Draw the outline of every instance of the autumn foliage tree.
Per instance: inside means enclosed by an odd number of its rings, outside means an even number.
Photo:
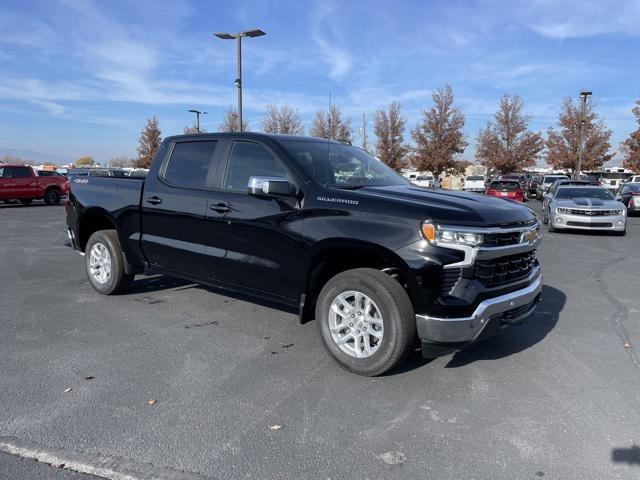
[[[575,102],[570,98],[564,98],[563,107],[558,119],[559,130],[549,129],[547,141],[547,163],[557,169],[565,169],[572,174],[577,168],[579,155],[581,127],[584,120],[584,143],[581,168],[584,171],[595,170],[613,158],[614,154],[609,153],[611,146],[609,141],[612,133],[599,118],[593,107],[592,102],[588,101],[583,114],[582,109],[579,102]]]
[[[630,134],[628,138],[621,144],[621,149],[624,155],[624,161],[623,166],[626,168],[631,170],[636,173],[640,173],[640,99],[635,101],[636,105],[632,110],[638,124],[638,128]]]
[[[454,95],[450,86],[446,85],[432,93],[433,105],[429,110],[422,110],[422,120],[411,133],[416,145],[413,154],[413,166],[420,171],[428,171],[437,176],[444,172],[455,170],[456,166],[455,156],[463,152],[467,145],[462,131],[465,122],[464,117],[460,110],[454,106]]]
[[[262,131],[269,133],[274,133],[298,135],[304,135],[304,130],[300,115],[296,110],[287,105],[284,105],[278,108],[276,105],[267,105],[265,116],[262,121]]]
[[[401,114],[401,105],[397,102],[393,102],[386,111],[382,109],[376,111],[374,118],[374,132],[376,136],[376,153],[377,157],[390,167],[397,170],[404,166],[406,157],[410,150],[409,146],[404,143],[404,133],[406,121],[405,117]]]
[[[186,126],[183,131],[184,134],[190,134],[207,133],[207,130],[202,127],[202,126],[198,129],[197,123],[196,125],[195,123],[191,126]]]
[[[317,111],[314,116],[311,128],[309,133],[311,136],[328,139],[346,141],[351,141],[351,123],[350,119],[343,120],[341,114],[340,108],[336,105],[332,105],[328,112],[321,110]]]
[[[94,159],[90,156],[85,156],[78,158],[74,163],[75,166],[78,167],[84,166],[85,167],[94,165]]]
[[[228,107],[224,114],[223,119],[220,125],[219,130],[221,132],[236,132],[240,131],[239,124],[239,117],[237,111],[232,107]],[[249,129],[248,123],[243,119],[242,124],[242,131],[248,131]]]
[[[149,168],[162,141],[162,136],[156,116],[151,117],[153,118],[148,119],[145,127],[142,131],[139,141],[139,145],[137,149],[138,157],[133,162],[133,166],[137,168]]]
[[[527,129],[531,117],[523,112],[524,105],[522,99],[518,95],[506,94],[501,99],[498,110],[494,117],[494,122],[489,122],[479,133],[477,138],[476,157],[481,163],[490,169],[494,169],[502,173],[508,173],[520,170],[535,165],[544,147],[544,141],[540,132],[534,132]]]

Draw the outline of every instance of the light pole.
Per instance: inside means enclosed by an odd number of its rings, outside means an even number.
[[[577,170],[574,174],[575,179],[579,179],[582,165],[583,154],[584,148],[584,127],[586,122],[585,118],[586,108],[586,104],[588,97],[592,95],[592,91],[583,91],[579,94],[582,101],[581,108],[581,119],[580,136],[580,140],[578,156],[578,161]]]
[[[208,113],[209,112],[199,111],[194,109],[190,109],[189,112],[197,114],[196,115],[196,123],[197,133],[200,133],[200,115],[204,115]]]
[[[252,38],[261,36],[266,34],[262,30],[256,29],[248,30],[236,33],[214,33],[213,35],[221,39],[229,40],[234,39],[236,40],[237,52],[237,77],[235,81],[235,84],[237,88],[237,94],[239,131],[242,132],[243,128],[242,119],[242,62],[241,58],[242,52],[241,42],[243,37],[248,37]]]

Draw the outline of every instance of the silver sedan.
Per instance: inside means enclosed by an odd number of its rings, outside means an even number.
[[[545,196],[543,206],[543,223],[547,224],[549,232],[561,229],[572,229],[614,231],[621,235],[626,233],[627,210],[624,204],[616,200],[607,189],[599,186],[575,185],[561,186],[551,194]]]

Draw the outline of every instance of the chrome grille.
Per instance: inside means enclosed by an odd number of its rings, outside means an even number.
[[[609,216],[616,215],[615,210],[597,210],[579,209],[575,209],[567,208],[566,211],[570,214],[574,215],[595,216]]]

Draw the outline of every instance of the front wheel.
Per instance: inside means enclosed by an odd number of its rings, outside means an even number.
[[[414,341],[416,328],[414,312],[409,296],[401,285],[394,278],[376,269],[360,268],[343,272],[330,279],[323,288],[319,295],[316,307],[316,317],[324,347],[332,358],[342,367],[351,372],[367,376],[381,375],[401,363],[410,352]]]
[[[46,205],[57,205],[59,204],[61,200],[61,195],[60,193],[57,189],[53,188],[46,192],[44,197],[44,201]]]
[[[118,237],[115,230],[101,230],[92,234],[87,243],[85,250],[86,267],[88,278],[92,285],[98,292],[106,295],[110,295],[119,293],[126,289],[133,276],[125,273],[124,260]]]

